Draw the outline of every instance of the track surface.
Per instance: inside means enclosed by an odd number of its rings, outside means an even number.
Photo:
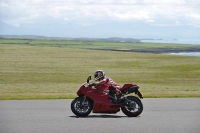
[[[140,133],[200,133],[200,98],[174,98],[166,99],[160,98],[158,99],[144,99],[142,100],[144,107],[143,113],[139,117],[133,118],[126,117],[121,111],[116,114],[95,114],[91,113],[88,117],[81,118],[77,118],[71,111],[70,106],[72,100],[14,100],[10,101],[4,100],[0,101],[0,133],[133,133],[131,132]]]

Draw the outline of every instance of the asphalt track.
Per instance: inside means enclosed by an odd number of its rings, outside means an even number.
[[[77,118],[71,111],[70,106],[72,100],[8,100],[0,100],[0,133],[134,133],[132,132],[139,133],[200,133],[200,98],[171,98],[169,99],[161,98],[158,99],[143,99],[144,111],[139,117],[135,117],[131,118],[124,115],[121,111],[116,114],[95,114],[91,113],[88,117],[81,118]]]

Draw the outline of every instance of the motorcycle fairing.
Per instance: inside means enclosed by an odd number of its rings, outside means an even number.
[[[116,113],[120,110],[118,109],[122,106],[119,104],[114,104],[110,102],[108,98],[108,94],[105,92],[101,90],[91,88],[87,87],[83,88],[85,89],[79,89],[82,90],[77,92],[77,93],[80,97],[81,94],[85,95],[92,100],[93,100],[94,104],[93,105],[93,113]],[[84,87],[83,85],[82,87]]]

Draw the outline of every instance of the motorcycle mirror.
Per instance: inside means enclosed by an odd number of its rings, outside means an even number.
[[[87,82],[88,84],[91,79],[91,77],[90,75],[87,79]]]

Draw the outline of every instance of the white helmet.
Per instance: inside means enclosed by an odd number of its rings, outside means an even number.
[[[105,77],[105,73],[101,70],[97,70],[94,74],[94,76],[95,80],[99,80],[104,78]]]

